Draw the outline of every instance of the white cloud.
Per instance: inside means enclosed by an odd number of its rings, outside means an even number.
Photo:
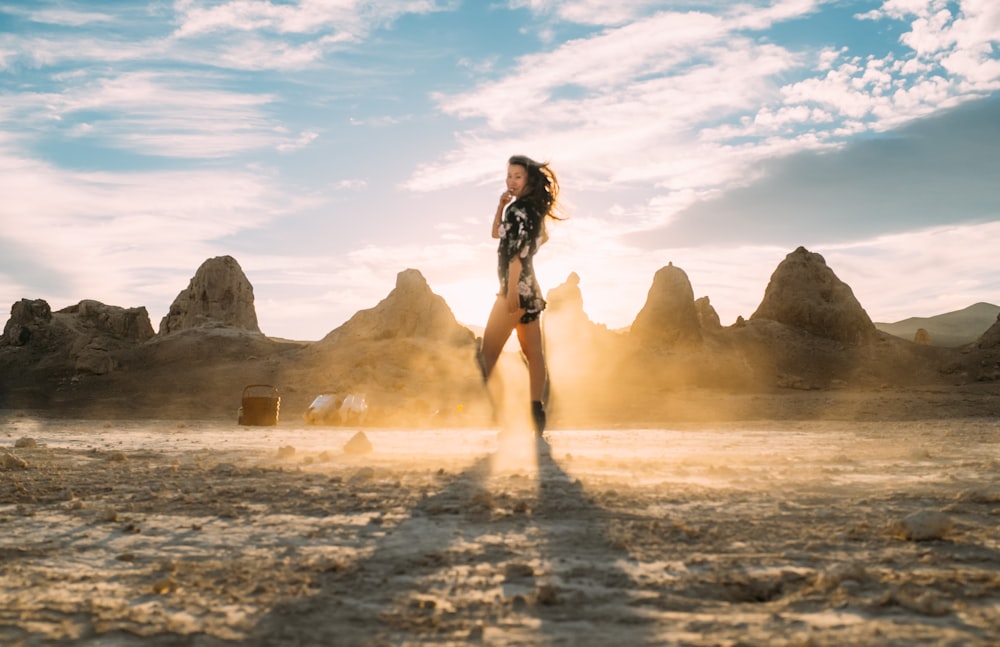
[[[175,4],[177,27],[167,40],[170,59],[212,65],[235,70],[293,70],[317,68],[330,53],[363,43],[375,28],[385,27],[406,14],[423,14],[453,9],[454,0],[336,0],[303,0],[288,3],[263,0],[236,0],[218,3],[199,0],[182,0]]]
[[[263,0],[236,0],[220,2],[197,0],[178,0],[172,5],[173,30],[165,21],[150,20],[151,37],[133,40],[118,31],[108,31],[95,38],[86,29],[92,26],[134,26],[134,19],[96,13],[76,12],[60,9],[29,10],[8,8],[7,12],[39,22],[80,27],[80,31],[49,38],[0,33],[0,70],[21,59],[31,66],[48,66],[71,62],[77,66],[92,62],[137,63],[143,61],[185,63],[236,70],[289,70],[316,67],[330,52],[363,42],[374,29],[384,27],[406,14],[422,14],[453,9],[454,0],[303,0],[288,3]]]
[[[865,129],[881,131],[981,95],[986,87],[973,88],[962,77],[948,77],[933,65],[919,62],[918,58],[895,60],[892,56],[882,59],[871,57],[863,60],[854,55],[827,69],[824,74],[786,85],[782,90],[787,105],[817,105],[848,122],[837,127],[847,126],[846,132],[854,133],[862,123]],[[825,57],[826,66],[832,62],[831,57]]]
[[[289,152],[305,148],[319,137],[318,133],[312,132],[302,132],[294,141],[278,144],[277,149],[282,152]]]
[[[270,31],[280,33],[314,33],[322,29],[336,29],[352,37],[363,29],[364,22],[359,14],[359,2],[301,2],[289,4],[279,4],[264,0],[241,0],[218,3],[200,2],[193,0],[184,0],[175,4],[179,26],[174,34],[178,39],[215,32],[232,31]]]
[[[443,111],[459,117],[485,119],[486,127],[459,134],[460,146],[440,163],[419,167],[408,186],[416,190],[433,190],[454,182],[482,181],[495,171],[495,163],[476,162],[504,150],[533,150],[540,158],[557,151],[565,169],[571,169],[576,181],[596,186],[611,181],[652,179],[679,159],[704,158],[705,152],[693,135],[701,122],[739,115],[778,95],[773,76],[791,67],[793,56],[779,47],[731,35],[720,19],[706,14],[664,14],[584,40],[570,41],[552,52],[526,56],[515,66],[517,71],[498,81],[488,81],[464,95],[436,97]],[[559,92],[567,86],[579,88],[583,97],[560,98]],[[523,137],[525,118],[532,122],[531,137]]]
[[[951,47],[954,43],[949,27],[952,20],[951,12],[943,9],[927,17],[916,18],[911,25],[911,31],[903,35],[900,40],[912,49],[919,56],[930,56],[944,49]]]
[[[432,0],[412,0],[408,1],[390,0],[304,0],[288,3],[272,2],[268,0],[236,0],[220,3],[197,0],[179,0],[175,4],[179,26],[174,35],[181,38],[223,31],[266,31],[281,34],[310,34],[331,30],[349,40],[360,40],[373,28],[384,25],[405,14],[414,13],[420,14],[442,10],[448,6]]]
[[[32,67],[44,67],[71,64],[83,69],[87,64],[98,63],[132,65],[144,63],[181,63],[201,67],[207,66],[235,70],[286,70],[303,69],[316,65],[338,42],[335,38],[326,36],[302,43],[294,44],[274,39],[261,38],[253,34],[240,34],[238,38],[228,35],[196,42],[160,37],[143,40],[129,40],[111,35],[95,38],[85,33],[75,33],[56,38],[40,37],[25,37],[13,34],[0,34],[0,69],[11,66],[19,60]]]
[[[511,0],[509,6],[514,9],[527,8],[539,15],[553,14],[561,20],[580,24],[595,25],[619,25],[635,19],[661,4],[658,0],[633,0],[629,2],[622,2],[618,0]]]
[[[61,123],[87,119],[70,127],[68,134],[79,137],[99,137],[107,145],[148,155],[193,158],[215,158],[263,148],[287,150],[307,145],[316,138],[315,133],[287,134],[264,110],[276,98],[269,94],[250,94],[216,89],[211,86],[219,80],[210,76],[175,73],[136,72],[98,78],[80,77],[67,80],[59,92],[25,93],[8,98],[11,104],[3,120],[18,120],[22,127],[27,123],[39,130],[47,130]]]
[[[284,195],[266,175],[226,170],[173,171],[120,173],[65,171],[26,157],[6,146],[0,149],[0,190],[4,223],[3,244],[29,265],[8,259],[2,264],[13,293],[68,303],[91,297],[114,305],[152,305],[172,300],[204,259],[229,252],[221,240],[268,224],[285,214],[314,204],[310,198]],[[40,295],[37,275],[46,277],[47,292]]]
[[[815,77],[787,85],[782,90],[786,104],[815,104],[834,111],[838,114],[848,118],[863,118],[869,115],[876,104],[880,101],[879,94],[887,88],[881,86],[879,93],[874,93],[863,81],[864,68],[856,57],[828,71],[821,77]]]
[[[359,179],[346,179],[336,182],[334,186],[336,189],[340,190],[361,191],[367,188],[368,184],[365,180]]]
[[[200,43],[194,46],[184,41],[174,41],[171,56],[174,60],[200,64],[208,64],[229,70],[263,71],[268,70],[300,70],[316,66],[333,46],[350,39],[331,36],[299,44],[293,44],[277,39],[262,38],[254,34],[241,34],[237,36],[228,35],[214,39],[212,43]]]
[[[16,62],[20,62],[29,67],[46,67],[64,64],[69,61],[81,66],[96,61],[111,63],[146,60],[159,56],[163,50],[162,44],[155,41],[139,43],[122,39],[92,37],[85,34],[73,34],[60,37],[23,36],[16,34],[0,34],[0,47],[6,67],[10,67]]]
[[[887,17],[895,19],[902,19],[913,15],[925,17],[940,10],[947,5],[946,0],[886,0],[880,8],[865,13],[858,16],[867,19],[877,20]]]
[[[555,50],[523,56],[505,77],[487,80],[466,93],[434,96],[444,113],[483,123],[458,134],[456,147],[439,162],[418,167],[407,186],[415,190],[436,190],[453,183],[482,182],[495,172],[495,151],[530,150],[551,161],[555,152],[566,176],[583,185],[651,182],[674,191],[695,190],[710,196],[711,190],[744,184],[754,177],[754,166],[764,158],[843,143],[860,132],[885,130],[979,96],[996,87],[992,77],[1000,62],[985,55],[995,43],[995,32],[979,27],[976,38],[955,35],[970,32],[969,24],[1000,24],[1000,8],[989,8],[985,2],[968,2],[953,16],[944,2],[890,2],[866,18],[899,20],[918,12],[909,41],[920,50],[879,58],[821,45],[812,56],[753,39],[744,33],[815,11],[820,3],[809,0],[793,0],[759,7],[741,5],[722,14],[665,12],[557,46]],[[538,2],[526,3],[535,12],[553,12],[570,7],[598,8],[602,3]],[[948,47],[949,57],[931,61],[921,53]],[[531,122],[531,138],[521,136],[526,118]],[[921,20],[935,28],[923,29]]]
[[[98,23],[109,23],[114,21],[114,17],[108,13],[79,11],[62,8],[25,8],[10,6],[0,6],[0,12],[23,17],[33,22],[52,25],[76,27]]]
[[[869,12],[859,17],[874,20],[889,18],[902,21],[911,19],[910,30],[901,36],[900,41],[912,49],[917,61],[930,61],[941,66],[949,72],[967,80],[972,85],[966,91],[980,91],[997,89],[1000,78],[1000,63],[995,52],[1000,39],[1000,5],[990,0],[964,0],[957,3],[957,8],[942,0],[896,0],[885,3],[881,9]]]
[[[498,81],[485,82],[471,92],[454,96],[437,95],[444,112],[460,117],[485,117],[492,128],[503,129],[513,127],[523,111],[536,109],[548,103],[554,92],[564,86],[576,86],[591,91],[617,91],[624,82],[648,75],[661,74],[687,60],[696,53],[687,49],[707,40],[715,40],[722,34],[722,25],[717,18],[704,14],[663,14],[589,38],[571,41],[561,45],[551,52],[527,55],[518,60],[515,72]]]
[[[652,13],[668,10],[662,0],[632,0],[625,2],[618,0],[509,0],[508,6],[513,9],[527,8],[539,16],[550,16],[566,22],[598,26],[617,26],[638,20]],[[729,8],[715,0],[688,0],[684,2],[668,2],[670,11],[678,12],[682,10],[714,12],[728,9],[740,17],[744,28],[765,28],[774,21],[807,13],[821,4],[820,0],[780,0],[776,2],[757,2],[755,9],[751,3],[741,3]]]
[[[462,57],[457,61],[457,65],[461,68],[467,69],[473,74],[477,76],[485,75],[493,72],[498,62],[498,58],[495,54],[487,57],[482,60],[474,60],[467,57]]]
[[[382,127],[398,125],[411,118],[408,114],[407,116],[389,115],[372,115],[364,117],[351,117],[348,121],[351,126],[359,126]]]

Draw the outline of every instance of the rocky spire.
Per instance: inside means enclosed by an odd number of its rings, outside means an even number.
[[[645,304],[636,317],[631,327],[630,338],[639,343],[660,346],[665,345],[698,343],[702,342],[702,334],[692,288],[686,272],[671,263],[656,272]]]
[[[873,323],[854,295],[850,287],[838,278],[821,255],[799,247],[781,262],[772,275],[761,303],[750,319],[769,319],[810,333],[817,336],[844,342],[860,342],[869,340],[875,336],[877,331]]]
[[[207,259],[198,269],[187,288],[180,292],[171,306],[168,313],[160,322],[159,334],[166,334],[186,329],[207,326],[231,327],[260,333],[255,310],[253,288],[237,261],[229,255]]]
[[[422,274],[416,269],[407,269],[398,274],[395,288],[373,308],[359,311],[347,322],[327,335],[322,341],[327,342],[348,338],[372,340],[418,337],[460,345],[473,343],[475,337],[470,330],[457,322],[451,310],[443,298],[433,293]]]

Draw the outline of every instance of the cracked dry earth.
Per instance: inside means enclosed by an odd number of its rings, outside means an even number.
[[[487,431],[364,429],[375,451],[351,456],[342,449],[357,429],[249,428],[210,422],[42,420],[8,412],[0,422],[0,645],[382,645],[415,644],[562,645],[653,644],[678,645],[990,645],[1000,633],[1000,426],[992,420],[885,423],[784,422],[663,429],[553,430],[542,452],[530,438]]]

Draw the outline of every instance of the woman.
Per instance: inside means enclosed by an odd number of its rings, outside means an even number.
[[[547,240],[546,218],[558,219],[555,214],[559,189],[557,178],[547,163],[540,163],[524,156],[513,156],[508,161],[506,191],[501,195],[492,226],[492,237],[498,239],[498,274],[501,286],[484,332],[480,359],[484,380],[489,378],[512,331],[516,331],[519,343],[528,365],[532,416],[537,437],[542,435],[546,422],[544,404],[547,376],[543,352],[539,316],[546,306],[534,273],[532,260],[539,247]]]

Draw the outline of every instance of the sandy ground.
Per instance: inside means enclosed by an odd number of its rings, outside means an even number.
[[[306,427],[287,422],[273,428],[249,428],[215,422],[58,420],[0,411],[0,645],[340,645],[427,644],[552,645],[993,645],[1000,632],[1000,425],[995,419],[892,423],[781,422],[631,430],[552,430],[547,447],[493,430],[364,430],[375,450],[366,456],[345,454],[344,445],[358,429]]]

